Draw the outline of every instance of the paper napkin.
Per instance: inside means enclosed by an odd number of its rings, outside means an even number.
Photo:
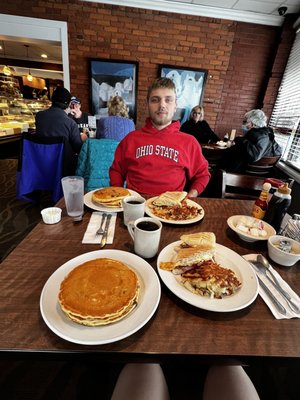
[[[85,244],[100,244],[101,239],[103,235],[97,235],[96,233],[100,226],[101,221],[103,212],[93,212],[90,219],[88,226],[83,238],[82,243]],[[109,244],[113,243],[117,213],[115,212],[109,212],[112,216],[109,226],[107,240],[107,244]],[[103,227],[104,229],[105,225],[105,223]]]
[[[264,283],[277,299],[286,309],[286,315],[281,314],[277,309],[263,289],[259,284],[259,294],[268,306],[272,313],[276,319],[283,319],[300,318],[300,313],[295,312],[290,308],[288,303],[285,298],[270,282],[264,274],[258,271],[253,268],[256,274]],[[284,290],[288,292],[296,305],[300,308],[300,298],[292,289],[288,284],[271,265],[272,274],[273,273]],[[248,261],[256,260],[258,254],[249,254],[242,257]],[[270,276],[271,280],[273,278]]]

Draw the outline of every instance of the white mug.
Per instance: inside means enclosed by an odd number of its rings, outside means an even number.
[[[135,221],[129,221],[127,227],[128,231],[134,242],[134,252],[144,258],[152,258],[157,254],[159,246],[160,240],[161,235],[162,225],[160,221],[156,219],[148,217],[137,218]]]
[[[123,199],[122,202],[123,211],[124,223],[127,227],[129,221],[135,221],[135,220],[144,216],[145,206],[145,200],[143,197],[139,196],[128,196]]]

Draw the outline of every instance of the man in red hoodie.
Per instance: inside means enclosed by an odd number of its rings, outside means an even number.
[[[176,110],[176,101],[175,86],[172,80],[165,78],[159,78],[149,87],[147,98],[149,116],[144,127],[140,130],[136,130],[130,133],[121,141],[116,150],[114,160],[110,170],[110,185],[115,186],[123,186],[126,180],[126,187],[142,194],[153,195],[159,195],[166,191],[182,191],[187,188],[189,197],[196,197],[202,193],[209,181],[208,163],[202,154],[201,146],[193,136],[180,132],[180,121],[171,122]]]

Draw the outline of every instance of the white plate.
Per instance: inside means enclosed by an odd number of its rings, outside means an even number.
[[[123,207],[105,207],[104,205],[96,204],[92,201],[92,196],[93,192],[100,189],[96,189],[94,190],[89,192],[84,195],[84,204],[90,208],[97,211],[110,212],[121,212],[123,211]],[[132,190],[128,189],[131,195],[137,196],[140,197],[140,195],[136,192]]]
[[[276,232],[274,228],[270,225],[264,221],[262,221],[265,229],[268,235],[259,237],[243,232],[236,228],[237,223],[243,218],[251,219],[252,220],[261,221],[253,217],[244,215],[235,215],[228,218],[227,221],[228,226],[243,240],[247,242],[252,242],[266,240],[271,236],[276,235]]]
[[[44,286],[40,299],[40,311],[45,322],[50,329],[61,338],[74,343],[89,345],[96,345],[110,343],[123,339],[131,335],[140,329],[150,320],[157,308],[159,303],[161,292],[160,283],[157,275],[151,265],[141,258],[131,253],[119,250],[99,250],[83,254],[65,263],[52,274]],[[63,313],[58,302],[58,296],[61,282],[70,271],[77,266],[87,261],[104,257],[122,261],[132,268],[137,274],[139,278],[141,286],[140,294],[137,307],[129,314],[121,320],[106,326],[92,327],[83,326],[72,321]]]
[[[151,206],[152,202],[159,196],[157,196],[147,200],[145,206],[145,211],[147,215],[153,218],[155,218],[163,222],[171,224],[191,224],[199,221],[203,219],[204,217],[204,209],[197,203],[189,199],[186,201],[192,205],[190,206],[195,206],[202,210],[202,213],[197,215],[197,217],[191,219],[183,220],[170,220],[161,218],[152,213],[151,208]]]
[[[175,247],[180,245],[182,241],[177,241],[165,247],[158,256],[157,265],[158,272],[162,280],[169,289],[178,297],[188,303],[196,307],[206,310],[218,312],[229,312],[239,310],[244,308],[251,304],[256,298],[258,294],[258,283],[256,275],[250,264],[234,251],[219,244],[216,244],[216,261],[222,266],[233,270],[242,284],[241,288],[234,294],[220,299],[212,299],[192,293],[177,281],[174,274],[169,271],[162,270],[159,266],[161,262],[172,261],[175,255]]]

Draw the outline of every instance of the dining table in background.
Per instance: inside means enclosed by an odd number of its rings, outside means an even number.
[[[260,296],[248,307],[232,312],[214,312],[201,309],[188,304],[177,297],[161,282],[162,291],[159,305],[154,315],[140,330],[124,339],[113,343],[98,345],[82,345],[65,340],[53,333],[44,322],[39,307],[41,293],[46,281],[62,264],[79,255],[100,249],[97,244],[82,244],[82,239],[90,219],[92,210],[86,208],[82,223],[73,223],[72,218],[68,217],[62,199],[58,204],[63,210],[61,221],[53,226],[40,222],[0,265],[0,351],[2,355],[33,356],[45,357],[51,355],[66,357],[67,355],[89,357],[101,356],[103,360],[134,361],[192,360],[211,362],[230,360],[235,363],[273,361],[300,362],[300,319],[276,320]],[[180,238],[181,234],[202,231],[214,232],[218,243],[231,249],[241,255],[256,253],[268,254],[266,241],[250,243],[242,241],[227,225],[227,218],[233,215],[250,215],[253,201],[198,198],[196,201],[204,208],[205,215],[202,221],[189,225],[163,224],[162,234],[159,251]],[[105,249],[116,249],[133,252],[133,242],[123,222],[123,213],[118,213],[113,244],[106,245]],[[300,262],[290,268],[275,266],[277,270],[298,294],[300,293]],[[156,257],[148,261],[156,270]]]
[[[201,145],[202,151],[202,152],[204,156],[208,162],[210,171],[214,171],[214,170],[217,166],[221,160],[224,154],[225,149],[227,149],[227,146],[220,146],[215,143],[210,143],[212,144],[205,144]]]

